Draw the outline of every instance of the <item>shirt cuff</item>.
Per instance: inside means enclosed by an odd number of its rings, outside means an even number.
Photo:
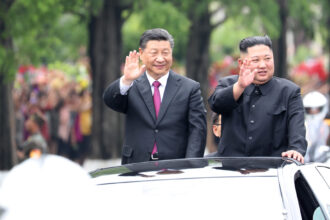
[[[125,85],[122,81],[124,76],[123,75],[120,79],[120,91],[121,95],[127,95],[128,90],[130,89],[134,82],[134,81],[129,85]]]

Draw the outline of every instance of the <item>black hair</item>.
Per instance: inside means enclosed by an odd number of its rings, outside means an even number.
[[[171,42],[170,43],[171,48],[175,47],[174,46],[174,40],[171,34],[169,34],[167,30],[160,28],[156,28],[154,29],[150,29],[144,32],[141,37],[140,40],[139,45],[142,50],[145,49],[147,42],[151,40],[157,40],[161,41],[162,40]]]
[[[220,124],[219,123],[219,114],[214,112],[212,112],[211,121],[212,119],[212,125]]]
[[[30,116],[33,121],[37,124],[39,128],[43,128],[41,127],[43,126],[45,122],[43,118],[36,113],[35,113]]]
[[[240,51],[246,53],[248,48],[257,45],[265,45],[272,49],[272,42],[268,35],[264,35],[266,36],[254,36],[245,38],[240,41],[239,47]]]

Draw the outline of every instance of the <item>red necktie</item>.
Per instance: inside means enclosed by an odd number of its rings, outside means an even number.
[[[159,86],[161,85],[159,81],[154,81],[152,85],[154,86],[154,93],[153,98],[155,110],[156,116],[157,119],[158,115],[161,103],[161,99],[159,90]],[[152,153],[153,154],[157,152],[157,148],[156,143],[155,141],[154,146]]]

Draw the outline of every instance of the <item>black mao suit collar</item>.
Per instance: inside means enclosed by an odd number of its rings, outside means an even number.
[[[275,82],[274,78],[273,77],[266,83],[261,85],[257,85],[253,84],[249,85],[245,90],[246,94],[249,96],[251,96],[253,91],[254,91],[256,87],[259,87],[259,91],[261,92],[261,95],[267,95],[269,93]]]

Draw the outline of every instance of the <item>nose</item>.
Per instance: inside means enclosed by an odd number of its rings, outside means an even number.
[[[163,62],[164,61],[164,57],[160,54],[158,56],[157,54],[156,61],[159,62]]]
[[[261,68],[265,68],[266,66],[266,64],[264,60],[261,60],[259,63],[258,67]]]

